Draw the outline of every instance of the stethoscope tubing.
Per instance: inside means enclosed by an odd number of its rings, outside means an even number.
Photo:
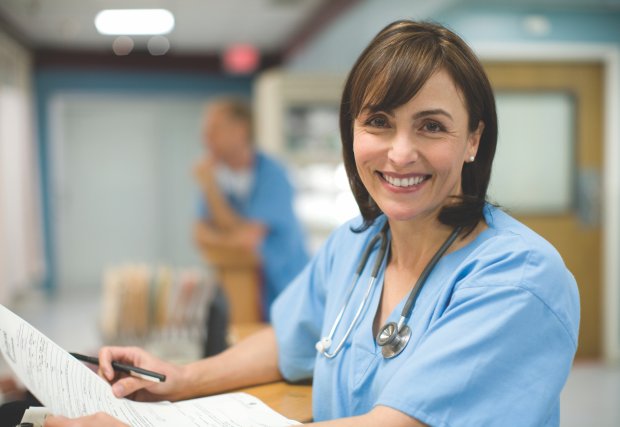
[[[421,290],[428,277],[441,258],[456,239],[460,233],[462,227],[456,227],[448,238],[437,251],[428,263],[419,277],[402,310],[401,317],[405,320],[401,323],[406,323],[410,317]]]
[[[347,290],[344,304],[337,316],[328,336],[320,340],[317,344],[317,351],[328,359],[334,358],[340,351],[356,325],[361,314],[367,305],[370,293],[374,286],[378,273],[388,254],[388,240],[387,235],[388,223],[386,223],[378,234],[368,243],[361,258],[353,278]],[[456,227],[433,256],[420,275],[413,288],[404,306],[398,324],[388,323],[381,328],[377,340],[378,345],[383,348],[384,357],[391,358],[399,354],[408,343],[411,329],[404,326],[409,320],[418,297],[428,277],[441,258],[459,235],[462,227]],[[372,251],[378,240],[381,242],[366,291],[350,325],[336,347],[331,353],[327,351],[330,347],[336,331],[351,300],[351,296]],[[379,336],[389,329],[394,332],[380,342]],[[398,337],[401,331],[407,337]],[[388,344],[395,348],[387,349]]]
[[[370,280],[363,298],[362,303],[358,308],[354,317],[348,328],[340,341],[334,351],[330,353],[326,350],[321,353],[326,357],[331,359],[336,356],[350,335],[368,301],[370,293],[373,287],[382,264],[387,254],[387,238],[386,233],[387,223],[378,234],[374,236],[367,245],[358,265],[356,272],[347,290],[345,299],[345,303],[341,309],[333,325],[326,340],[331,343],[334,337],[336,330],[340,323],[349,303],[356,284],[367,262],[371,252],[378,241],[380,241],[380,247],[371,273]]]
[[[364,298],[362,304],[358,308],[354,317],[345,333],[340,341],[337,346],[332,353],[324,352],[323,355],[330,359],[334,357],[338,354],[353,330],[356,325],[359,318],[363,310],[367,304],[369,295],[372,289],[376,279],[375,277],[371,277],[365,293]],[[328,339],[330,340],[333,339],[333,336]]]

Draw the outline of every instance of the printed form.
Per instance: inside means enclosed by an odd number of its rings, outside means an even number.
[[[0,304],[0,352],[20,380],[45,406],[52,413],[69,417],[76,417],[99,412],[105,412],[132,426],[141,427],[178,426],[178,425],[207,427],[224,425],[234,427],[238,426],[277,427],[300,423],[287,419],[270,408],[257,398],[244,393],[233,393],[195,399],[173,403],[168,402],[146,403],[116,398],[107,382],[25,321]]]

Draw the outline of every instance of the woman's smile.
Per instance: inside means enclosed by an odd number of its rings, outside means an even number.
[[[390,191],[399,192],[411,192],[418,191],[431,176],[432,175],[415,173],[409,174],[399,174],[384,172],[377,172],[377,174],[384,183],[385,187]]]

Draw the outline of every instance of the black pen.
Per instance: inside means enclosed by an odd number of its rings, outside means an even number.
[[[114,361],[111,362],[112,366],[115,371],[119,371],[124,372],[137,377],[143,379],[155,382],[164,382],[167,376],[152,371]],[[99,365],[99,359],[96,357],[86,356],[81,354],[75,353],[69,353],[78,360],[96,365]]]

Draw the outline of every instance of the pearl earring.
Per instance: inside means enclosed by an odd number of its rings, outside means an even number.
[[[469,157],[469,162],[473,162],[475,161],[475,157],[473,155]]]

